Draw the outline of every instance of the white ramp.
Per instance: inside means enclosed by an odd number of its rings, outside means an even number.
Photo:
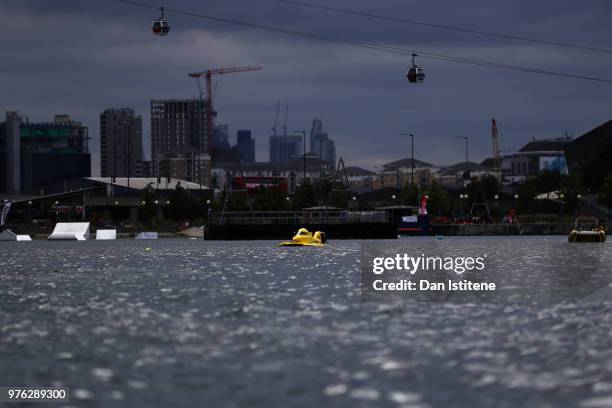
[[[156,232],[140,232],[135,238],[135,239],[140,240],[154,240],[158,239],[158,233]]]
[[[117,234],[116,229],[98,229],[96,232],[96,240],[116,240],[117,236]]]
[[[53,232],[48,238],[48,240],[75,240],[82,241],[86,240],[89,236],[89,223],[57,223]]]
[[[0,234],[0,241],[30,241],[32,240],[30,236],[28,235],[18,235],[7,229],[1,233]]]

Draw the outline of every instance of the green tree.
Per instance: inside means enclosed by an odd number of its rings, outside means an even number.
[[[278,188],[259,188],[256,193],[253,200],[253,209],[257,211],[282,211],[287,210],[288,203],[287,205],[286,195],[282,189]]]
[[[185,189],[178,183],[173,193],[169,199],[170,203],[168,207],[168,217],[175,220],[190,220],[196,217],[197,211],[197,203],[190,193],[190,192]]]
[[[609,173],[603,180],[602,184],[599,188],[597,195],[598,202],[606,206],[610,209],[612,209],[612,173]]]
[[[139,210],[139,218],[145,222],[145,223],[149,224],[155,216],[156,212],[156,206],[155,202],[156,198],[153,188],[149,186],[142,190],[141,196],[141,200],[144,204]]]
[[[317,205],[315,190],[310,182],[306,181],[297,188],[295,193],[294,204],[295,209],[300,209],[312,207]]]
[[[451,206],[449,194],[447,192],[438,182],[434,180],[430,186],[425,190],[425,194],[429,197],[427,206],[428,208],[428,212],[435,215],[440,214],[448,213]]]
[[[401,191],[399,196],[399,200],[402,205],[419,206],[418,199],[419,191],[417,186],[406,183]]]
[[[330,195],[329,202],[329,206],[333,207],[344,208],[348,208],[348,203],[351,198],[349,191],[345,190],[335,189],[337,190],[332,190]]]

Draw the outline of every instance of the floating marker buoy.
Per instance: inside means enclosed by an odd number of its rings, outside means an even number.
[[[145,250],[145,252],[150,252],[153,250],[149,247],[146,247]]]

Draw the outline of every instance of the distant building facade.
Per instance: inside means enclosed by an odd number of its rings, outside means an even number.
[[[230,140],[229,125],[225,124],[221,124],[216,126],[214,131],[213,146],[214,149],[227,149],[231,148]]]
[[[329,138],[329,134],[323,131],[323,124],[321,119],[314,119],[312,125],[310,136],[310,151],[326,162],[327,162],[330,167],[335,167],[336,161],[336,153],[335,142]]]
[[[119,109],[108,109],[100,114],[100,153],[101,177],[131,177],[142,176],[142,169],[139,169],[143,160],[142,129],[142,117],[136,116],[134,110],[130,108],[121,108]]]
[[[510,164],[510,171],[513,176],[525,177],[536,176],[545,171],[559,171],[563,174],[568,174],[564,148],[566,144],[572,140],[569,136],[540,140],[533,140],[522,147],[512,158]]]
[[[278,136],[270,136],[269,147],[270,163],[283,163],[303,156],[304,152],[304,140],[302,135],[282,135]]]
[[[73,121],[66,115],[56,115],[52,123],[32,123],[23,120],[17,112],[7,112],[5,122],[0,124],[0,150],[6,166],[6,170],[2,187],[5,192],[12,194],[39,193],[51,185],[82,177],[89,177],[91,173],[91,158],[88,148],[88,128],[79,122]]]
[[[236,146],[240,157],[240,160],[245,163],[255,163],[255,141],[252,137],[252,134],[250,130],[238,130],[237,133],[237,142]]]
[[[201,186],[209,186],[209,179],[211,162],[209,154],[200,152],[194,149],[184,149],[171,152],[165,152],[159,155],[159,171],[160,177],[165,178],[178,179],[187,180],[196,183]]]
[[[214,180],[214,187],[219,189],[230,188],[235,177],[256,178],[280,178],[284,179],[283,185],[286,185],[289,193],[294,192],[297,187],[301,184],[304,178],[304,160],[302,158],[292,160],[279,163],[255,162],[257,163],[244,163],[238,166],[233,162],[214,162],[212,171]],[[308,155],[306,158],[306,179],[315,180],[322,176],[320,158]]]
[[[151,169],[154,176],[167,176],[160,172],[159,162],[164,154],[186,150],[198,152],[198,157],[208,153],[208,137],[206,127],[206,112],[205,101],[194,99],[167,99],[165,100],[151,100]]]
[[[414,166],[412,164],[412,159],[401,159],[383,165],[378,178],[374,184],[374,189],[385,188],[395,188],[400,189],[407,185],[413,184],[422,186],[431,184],[435,168],[433,164],[414,159]],[[414,173],[411,171],[414,167]]]

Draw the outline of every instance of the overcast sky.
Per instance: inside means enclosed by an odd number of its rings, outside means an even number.
[[[289,102],[288,130],[309,129],[313,118],[322,118],[326,132],[336,141],[337,152],[348,164],[370,168],[411,155],[409,139],[398,134],[406,132],[415,134],[415,158],[439,164],[453,164],[464,160],[464,144],[453,136],[470,137],[470,159],[478,162],[491,155],[490,118],[497,118],[502,149],[517,149],[533,138],[559,137],[567,131],[577,136],[612,118],[612,84],[499,70],[447,62],[419,59],[427,74],[424,84],[409,84],[404,75],[411,58],[218,23],[191,17],[168,14],[172,30],[168,37],[152,36],[149,25],[159,12],[106,0],[0,0],[0,51],[0,111],[17,110],[32,121],[51,121],[54,114],[65,113],[89,126],[94,175],[99,174],[99,113],[108,107],[133,107],[144,119],[144,133],[148,150],[150,98],[191,98],[197,95],[195,83],[186,73],[217,67],[263,65],[263,71],[215,77],[217,123],[228,123],[235,143],[235,130],[252,129],[257,142],[257,161],[268,160],[268,142],[278,100]],[[271,0],[171,0],[166,7],[271,26],[463,57],[612,79],[612,55],[459,33],[304,8]],[[559,0],[435,1],[389,0],[311,0],[326,5],[443,24],[612,49],[612,3],[608,0],[573,1]],[[161,3],[140,0],[156,6]]]

